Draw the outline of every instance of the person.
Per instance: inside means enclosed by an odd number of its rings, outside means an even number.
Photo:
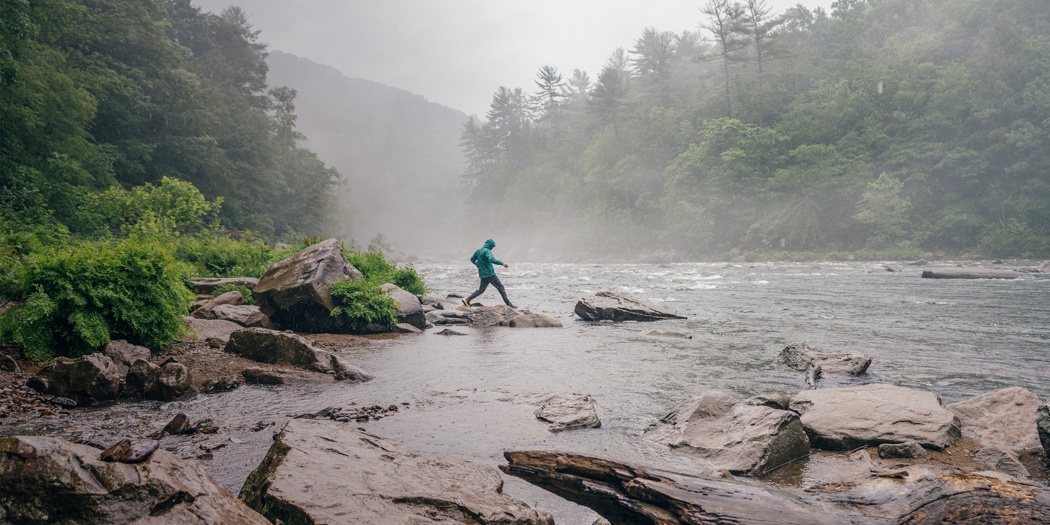
[[[493,285],[499,292],[505,304],[512,308],[517,308],[509,299],[506,293],[505,288],[496,274],[493,265],[496,264],[501,265],[505,268],[509,268],[509,265],[495,258],[490,249],[495,248],[495,243],[493,239],[487,239],[484,243],[483,247],[475,251],[470,260],[478,269],[480,280],[480,288],[467,298],[462,299],[463,304],[470,308],[471,301],[482,294],[487,288],[489,284]]]

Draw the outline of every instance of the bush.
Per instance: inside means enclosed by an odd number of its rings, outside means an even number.
[[[23,288],[26,292],[24,305],[6,310],[2,336],[21,344],[29,358],[45,362],[57,355],[78,356],[98,351],[112,339],[121,339],[156,350],[167,348],[185,331],[182,319],[195,298],[184,283],[186,267],[174,260],[169,251],[158,244],[128,238],[118,243],[83,242],[67,249],[57,249],[30,256],[26,262]]]
[[[375,324],[391,330],[397,323],[397,306],[394,300],[385,293],[378,284],[365,280],[343,280],[335,283],[331,289],[331,295],[337,306],[332,311],[332,316],[343,315],[347,318],[351,330],[357,332],[363,331],[368,324]]]
[[[191,265],[194,277],[262,277],[271,264],[295,254],[290,250],[274,250],[254,240],[234,240],[218,233],[179,238],[175,245],[175,258]]]
[[[426,286],[422,278],[410,264],[402,268],[397,268],[396,264],[386,259],[383,253],[376,251],[356,252],[351,250],[345,252],[348,261],[361,272],[365,280],[379,285],[388,283],[392,283],[409,292],[416,295],[424,295],[430,291]]]

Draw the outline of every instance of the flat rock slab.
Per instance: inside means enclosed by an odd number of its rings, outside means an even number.
[[[969,399],[947,405],[946,408],[958,417],[962,425],[962,436],[978,442],[986,447],[990,447],[1016,451],[1040,448],[1040,443],[1036,423],[1038,407],[1042,404],[1038,396],[1026,389],[1019,387],[1011,387],[979,395]]]
[[[396,442],[358,431],[352,425],[328,420],[292,419],[278,435],[262,463],[248,478],[241,492],[241,499],[270,519],[293,523],[356,524],[442,524],[461,523],[484,524],[554,524],[548,513],[531,509],[524,503],[502,493],[502,478],[496,470],[460,460],[451,459],[411,449]]]
[[[833,352],[818,352],[813,350],[804,342],[790,344],[784,348],[775,360],[776,364],[789,367],[795,370],[806,372],[813,366],[819,366],[821,370],[821,375],[858,376],[865,373],[872,361],[871,357],[861,353]]]
[[[369,380],[374,376],[350,364],[335,354],[314,347],[303,337],[290,332],[281,332],[260,328],[243,328],[232,334],[223,351],[262,363],[297,366],[304,369],[318,372],[335,374],[336,379]]]
[[[750,405],[720,391],[709,391],[694,397],[681,405],[646,431],[646,438],[699,457],[710,463],[712,469],[723,469],[735,474],[759,475],[809,454],[809,440],[796,413],[760,405]]]
[[[577,315],[586,321],[599,321],[606,320],[619,322],[626,321],[640,321],[647,322],[671,319],[684,319],[686,318],[635,299],[614,292],[600,291],[594,297],[584,298],[579,300],[574,310]]]
[[[1014,270],[996,269],[974,268],[937,268],[922,271],[922,278],[945,279],[1015,279],[1024,275]]]
[[[887,384],[870,384],[865,386],[805,390],[792,397],[790,409],[800,414],[801,421],[812,445],[818,448],[830,450],[851,450],[860,446],[877,446],[884,443],[900,443],[915,441],[928,448],[942,449],[960,437],[960,422],[952,413],[941,406],[939,398],[932,393]]]
[[[188,316],[183,318],[185,323],[192,333],[184,340],[193,341],[207,341],[210,339],[215,339],[225,344],[233,333],[245,327],[234,322],[223,320],[214,320],[200,319]]]
[[[554,433],[570,430],[585,428],[598,428],[602,425],[595,409],[595,401],[591,396],[584,394],[556,394],[543,399],[540,404],[540,408],[534,413],[537,419],[551,423],[549,430]]]
[[[536,313],[527,313],[511,319],[508,325],[513,328],[559,328],[563,327],[562,323],[553,314],[538,312]]]
[[[268,525],[267,519],[248,507],[210,477],[199,463],[184,461],[164,449],[153,451],[147,460],[135,464],[101,461],[102,449],[72,443],[58,438],[39,436],[0,437],[0,523],[72,523],[139,524],[205,524]]]

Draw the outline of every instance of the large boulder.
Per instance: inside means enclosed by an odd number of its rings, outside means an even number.
[[[899,443],[914,441],[928,448],[942,449],[960,437],[960,422],[951,412],[943,408],[938,397],[932,393],[887,384],[870,384],[865,386],[805,390],[792,397],[790,409],[797,412],[813,446],[831,450],[849,450],[862,446],[876,446],[883,443]]]
[[[269,521],[248,507],[210,477],[199,463],[183,461],[166,450],[155,450],[145,462],[133,464],[100,460],[102,450],[52,437],[36,436],[0,437],[0,523],[45,524],[103,523],[108,524],[209,524],[268,525]]]
[[[760,475],[809,454],[809,440],[796,413],[759,405],[749,405],[723,392],[709,391],[694,397],[681,405],[646,431],[646,438],[702,458],[710,463],[713,469],[724,469],[736,474]]]
[[[125,381],[125,385],[126,391],[129,396],[151,399],[157,399],[157,382],[161,373],[161,367],[145,359],[137,359],[129,368]]]
[[[82,405],[117,399],[124,377],[119,368],[108,356],[101,354],[90,354],[75,359],[60,357],[54,359],[29,380],[28,386],[40,392],[55,396],[70,398]]]
[[[684,317],[623,295],[608,291],[600,291],[593,297],[580,299],[575,307],[575,313],[583,319],[589,321],[609,320],[618,322],[625,321],[655,321],[669,319],[686,319]]]
[[[553,314],[538,312],[536,313],[527,313],[511,319],[508,324],[513,328],[559,328],[563,327],[562,323]]]
[[[107,344],[103,352],[106,356],[110,358],[117,367],[121,376],[125,376],[132,363],[139,359],[149,360],[151,353],[150,348],[134,345],[124,340],[116,340]]]
[[[858,376],[865,373],[872,361],[870,357],[861,353],[851,353],[841,352],[835,353],[817,352],[813,350],[804,342],[790,344],[784,348],[775,360],[776,364],[789,367],[795,370],[806,372],[814,366],[820,366],[822,376],[826,377],[831,375]]]
[[[411,293],[406,291],[391,283],[382,284],[381,288],[397,303],[397,309],[398,323],[407,323],[421,330],[425,328],[427,320],[421,303],[418,297]]]
[[[950,404],[945,407],[959,418],[962,426],[962,436],[978,442],[986,447],[990,447],[1016,451],[1040,448],[1039,437],[1035,422],[1041,401],[1033,392],[1020,387],[1011,387],[979,395],[969,399]]]
[[[495,306],[480,306],[471,308],[469,315],[470,324],[480,327],[509,326],[512,320],[523,315],[519,310],[503,305],[497,305]],[[448,315],[450,311],[442,311],[443,315]]]
[[[362,432],[347,424],[328,420],[292,419],[279,433],[262,463],[250,474],[241,491],[241,499],[273,521],[281,520],[287,523],[323,523],[426,524],[435,523],[512,524],[553,524],[553,518],[545,512],[535,510],[502,492],[503,481],[499,473],[493,469],[461,460],[451,459],[411,449],[396,442]]]
[[[240,285],[245,287],[252,291],[259,281],[259,279],[251,277],[236,277],[234,278],[199,278],[190,280],[190,284],[196,293],[201,294],[211,294],[220,287],[227,285]]]
[[[361,278],[361,274],[346,259],[338,240],[329,239],[305,249],[295,256],[274,264],[260,280],[252,291],[262,312],[280,327],[302,332],[321,333],[331,332],[338,333],[346,332],[348,328],[342,317],[329,315],[335,306],[330,293],[330,286],[337,281]]]
[[[262,363],[289,365],[313,371],[336,374],[337,379],[366,380],[374,377],[370,374],[351,365],[334,354],[314,347],[304,337],[288,332],[281,332],[260,328],[245,328],[233,333],[224,347],[224,351]]]

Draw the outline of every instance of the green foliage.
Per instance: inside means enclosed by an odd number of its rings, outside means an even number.
[[[231,284],[225,284],[218,287],[213,291],[212,295],[216,297],[228,292],[239,292],[245,299],[245,303],[251,305],[255,304],[254,301],[254,297],[250,289],[243,285],[229,283]]]
[[[345,251],[348,261],[361,272],[365,280],[379,285],[388,283],[392,283],[405,290],[416,295],[424,295],[430,291],[414,268],[410,265],[400,268],[394,263],[386,259],[383,253],[378,251],[367,251],[363,252]]]
[[[76,356],[97,351],[112,339],[122,339],[157,350],[166,348],[185,331],[182,319],[194,298],[184,283],[185,267],[174,260],[166,249],[154,243],[130,239],[116,243],[83,242],[64,249],[47,250],[30,256],[25,264],[24,284],[25,304],[5,311],[4,337],[21,344],[30,358],[46,361],[56,355]]]
[[[397,322],[397,307],[395,301],[381,289],[379,284],[366,280],[359,279],[341,281],[334,283],[331,289],[331,294],[337,306],[332,311],[333,316],[343,315],[348,321],[352,331],[363,331],[367,325],[372,324],[391,329]]]
[[[174,254],[176,258],[189,264],[192,268],[191,273],[197,277],[262,277],[273,263],[294,255],[295,251],[291,249],[277,250],[269,247],[256,240],[246,237],[239,240],[232,239],[221,233],[208,233],[198,235],[183,237],[174,242]]]

